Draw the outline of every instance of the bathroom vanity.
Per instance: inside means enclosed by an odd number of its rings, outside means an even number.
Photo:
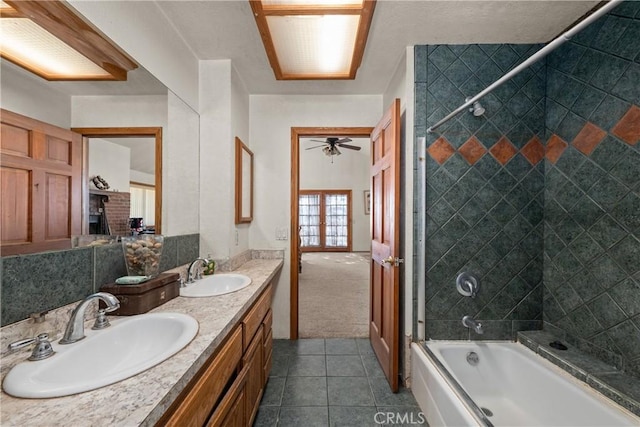
[[[174,312],[187,314],[199,321],[199,331],[191,343],[169,359],[139,374],[117,383],[87,392],[65,397],[46,399],[20,399],[2,393],[2,411],[0,422],[3,426],[42,425],[147,426],[161,425],[190,426],[213,425],[250,426],[255,417],[271,365],[272,322],[271,301],[274,290],[272,282],[283,266],[283,259],[252,259],[233,271],[252,278],[252,284],[237,292],[213,297],[197,298],[178,297],[155,309],[151,312]],[[28,351],[3,357],[2,364],[3,378],[12,366],[26,360]]]

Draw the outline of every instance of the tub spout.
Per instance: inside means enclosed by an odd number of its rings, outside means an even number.
[[[462,319],[462,323],[464,326],[473,330],[478,334],[483,334],[483,328],[481,323],[475,320],[470,316],[469,315],[465,315]]]

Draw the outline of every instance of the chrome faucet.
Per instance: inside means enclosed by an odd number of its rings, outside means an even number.
[[[472,329],[478,334],[483,334],[483,328],[481,323],[475,320],[470,316],[469,315],[465,315],[462,319],[462,324],[466,327],[470,329]]]
[[[96,299],[102,300],[107,306],[104,311],[109,312],[116,310],[120,307],[120,302],[114,295],[104,292],[99,292],[88,296],[75,308],[71,315],[65,330],[63,337],[59,342],[59,344],[71,344],[85,338],[84,331],[84,318],[85,312],[90,302]]]
[[[201,273],[198,269],[196,271],[195,277],[192,270],[194,267],[198,262],[198,261],[202,262],[203,266],[208,264],[210,262],[208,259],[204,258],[198,258],[192,262],[191,263],[188,268],[187,277],[187,281],[185,283],[190,284],[195,282],[195,280],[200,280],[202,277]]]

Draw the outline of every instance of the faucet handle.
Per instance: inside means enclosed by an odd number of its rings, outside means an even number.
[[[37,361],[45,359],[51,356],[55,353],[49,340],[49,335],[46,333],[40,333],[37,337],[28,339],[21,340],[11,343],[8,347],[10,352],[14,352],[18,350],[34,343],[36,344],[28,360],[33,361]]]
[[[93,326],[92,327],[93,330],[99,330],[104,329],[110,326],[110,323],[106,316],[107,309],[100,309],[98,312],[98,316],[97,316]]]

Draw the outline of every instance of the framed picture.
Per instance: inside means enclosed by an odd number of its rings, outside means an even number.
[[[371,203],[370,190],[364,190],[364,211],[365,215],[369,215],[371,210]]]

